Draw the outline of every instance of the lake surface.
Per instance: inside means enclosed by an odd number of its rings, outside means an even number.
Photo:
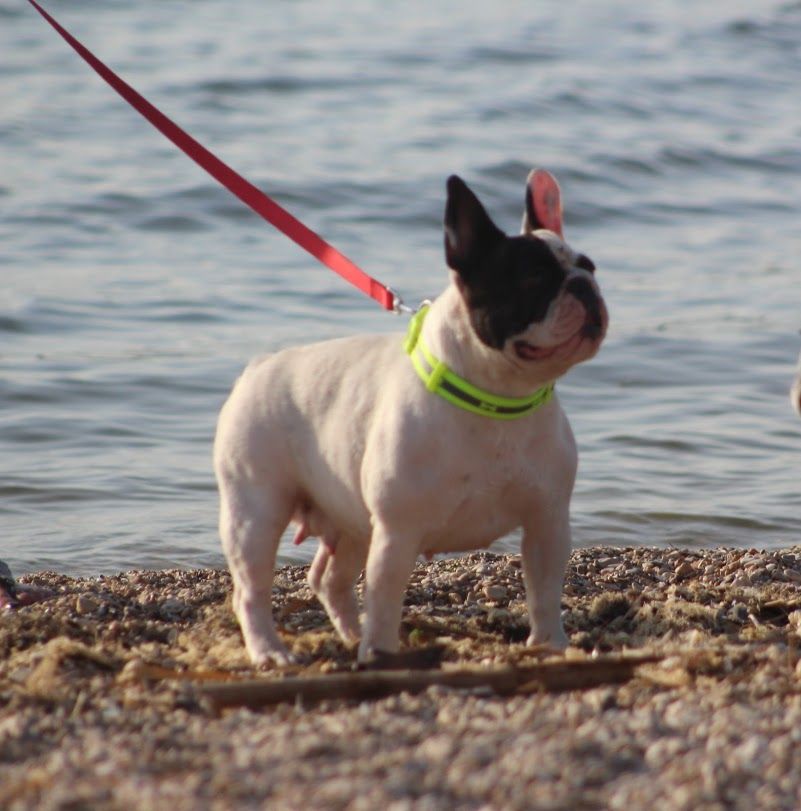
[[[575,544],[773,547],[801,542],[801,422],[790,409],[787,393],[801,342],[801,2],[521,2],[502,0],[475,8],[459,3],[322,2],[53,0],[47,6],[62,24],[179,124],[368,271],[415,303],[445,286],[441,226],[446,176],[457,172],[475,188],[500,226],[513,232],[519,227],[525,178],[532,165],[550,168],[563,186],[567,238],[595,261],[613,322],[601,354],[558,383],[582,453],[573,509]],[[251,356],[287,345],[365,331],[403,331],[407,319],[385,313],[244,207],[128,108],[22,0],[0,0],[0,557],[18,574],[47,568],[81,575],[148,567],[221,565],[211,451],[216,415],[234,379]],[[283,562],[307,560],[314,550],[283,543]],[[496,547],[514,550],[514,537]]]

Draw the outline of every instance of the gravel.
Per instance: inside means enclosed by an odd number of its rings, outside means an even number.
[[[563,602],[564,620],[571,644],[565,656],[577,659],[628,652],[659,654],[661,661],[640,667],[631,681],[574,691],[500,697],[481,689],[465,691],[434,687],[418,695],[401,694],[374,702],[330,701],[312,706],[286,704],[256,711],[238,708],[215,714],[201,698],[202,684],[231,678],[323,673],[350,668],[355,654],[337,640],[320,605],[306,586],[303,566],[278,571],[274,596],[279,629],[302,664],[260,673],[250,669],[230,606],[230,576],[217,570],[140,571],[83,580],[46,571],[20,580],[55,594],[49,599],[0,613],[0,808],[7,809],[342,809],[680,809],[792,809],[801,807],[801,548],[776,550],[612,548],[577,550],[571,558]],[[408,590],[401,635],[405,647],[444,646],[447,665],[517,663],[553,659],[554,654],[522,646],[528,632],[519,558],[483,553],[418,564]]]

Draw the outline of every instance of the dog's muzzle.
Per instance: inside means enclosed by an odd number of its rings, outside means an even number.
[[[582,336],[591,340],[598,340],[602,335],[604,326],[603,311],[601,300],[595,288],[590,280],[581,276],[576,276],[568,281],[565,288],[566,292],[578,300],[584,308],[586,315],[585,323],[582,329]]]

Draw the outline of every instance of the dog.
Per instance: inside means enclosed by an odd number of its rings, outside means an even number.
[[[215,471],[220,493],[220,535],[233,580],[233,606],[251,662],[257,666],[294,661],[275,629],[271,601],[277,547],[289,523],[297,525],[296,544],[313,535],[320,540],[307,580],[344,642],[358,645],[358,661],[397,650],[404,592],[418,556],[481,549],[515,529],[522,528],[521,555],[530,624],[528,643],[566,647],[560,603],[570,545],[569,506],[578,462],[574,437],[552,383],[574,365],[595,356],[606,334],[609,318],[589,257],[573,250],[560,236],[561,222],[547,231],[537,199],[537,171],[527,179],[522,234],[510,237],[498,228],[467,184],[456,175],[448,178],[444,225],[445,256],[451,281],[442,294],[414,316],[405,342],[397,335],[347,337],[284,350],[253,361],[240,376],[220,414],[214,446]],[[361,572],[365,572],[363,625],[354,588]]]

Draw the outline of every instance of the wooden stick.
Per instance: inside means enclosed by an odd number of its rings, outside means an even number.
[[[662,657],[645,655],[612,657],[582,660],[549,662],[521,667],[507,666],[437,670],[432,671],[396,670],[337,673],[325,675],[249,680],[204,686],[199,691],[215,710],[237,706],[256,707],[299,700],[313,702],[330,699],[370,700],[401,692],[418,693],[435,684],[461,690],[487,686],[502,696],[518,691],[529,692],[541,689],[551,692],[589,688],[605,684],[623,683],[632,677],[637,666],[657,661]]]

